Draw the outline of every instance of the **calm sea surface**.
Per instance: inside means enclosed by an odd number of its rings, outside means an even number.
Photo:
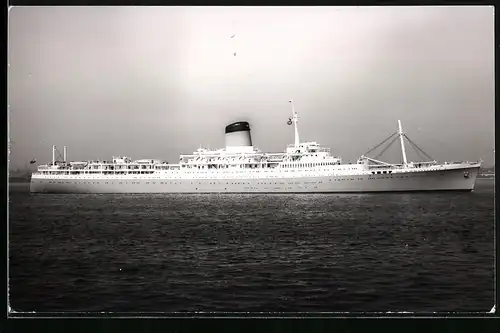
[[[493,231],[494,205],[493,180],[479,179],[473,193],[439,193],[338,195],[334,194],[290,195],[30,195],[28,184],[10,184],[9,239],[9,280],[10,306],[17,311],[132,311],[136,312],[213,311],[480,311],[488,312],[494,303],[494,242]]]

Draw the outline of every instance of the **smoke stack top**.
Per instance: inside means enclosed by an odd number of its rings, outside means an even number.
[[[226,126],[225,131],[225,142],[226,150],[236,151],[241,149],[246,150],[251,147],[252,147],[252,143],[250,131],[250,126],[248,122],[244,121],[239,121]]]

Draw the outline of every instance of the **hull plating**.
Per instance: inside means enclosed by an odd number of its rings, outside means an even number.
[[[373,175],[358,175],[303,177],[291,177],[232,179],[168,179],[125,176],[121,178],[106,176],[87,178],[46,177],[39,175],[32,177],[29,190],[34,193],[327,193],[397,192],[420,191],[442,191],[446,190],[465,191],[473,190],[479,167],[446,170],[413,172]]]

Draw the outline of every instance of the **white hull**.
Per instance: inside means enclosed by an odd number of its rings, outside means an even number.
[[[164,177],[151,175],[145,176],[130,175],[118,176],[90,176],[73,177],[61,175],[55,176],[33,175],[30,186],[30,191],[34,193],[329,193],[397,192],[410,191],[473,191],[479,166],[466,167],[444,170],[402,172],[389,174],[328,176],[288,177],[278,173],[275,177],[258,178],[254,177],[233,179],[168,179]]]

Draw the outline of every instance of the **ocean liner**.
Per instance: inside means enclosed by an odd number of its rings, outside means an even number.
[[[403,132],[400,120],[397,131],[358,159],[356,164],[344,164],[340,157],[333,156],[328,148],[321,147],[317,142],[299,142],[298,115],[294,109],[293,102],[289,100],[293,114],[288,120],[288,125],[294,125],[295,141],[281,153],[264,153],[252,145],[250,125],[245,121],[233,123],[225,127],[225,148],[216,150],[199,149],[192,154],[180,156],[180,162],[173,164],[155,159],[132,160],[127,157],[113,157],[111,161],[68,161],[66,146],[62,157],[56,160],[56,147],[52,146],[52,163],[39,165],[31,178],[30,191],[34,193],[322,193],[343,193],[452,190],[472,191],[482,162],[447,162],[440,164],[432,159]],[[400,141],[403,163],[395,164],[387,163],[368,154],[392,139],[386,149],[395,142]],[[425,155],[429,160],[421,162],[408,162],[405,148],[405,138],[419,155]]]

